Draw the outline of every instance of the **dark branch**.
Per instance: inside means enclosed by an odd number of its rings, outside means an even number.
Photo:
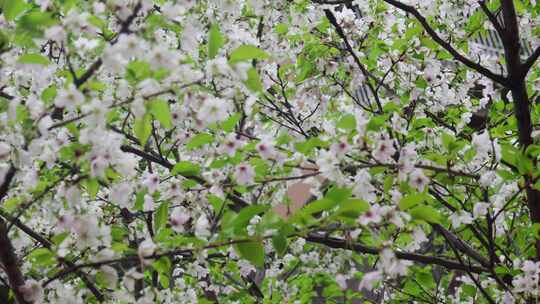
[[[432,39],[451,54],[457,61],[459,61],[468,67],[487,77],[492,80],[506,87],[508,86],[508,80],[502,75],[497,74],[493,72],[481,65],[472,61],[461,54],[457,50],[452,47],[452,45],[440,37],[437,33],[429,24],[425,17],[414,7],[395,0],[383,0],[387,3],[401,10],[411,14],[418,20]]]
[[[395,253],[397,258],[417,262],[424,264],[430,264],[439,265],[452,270],[458,270],[469,271],[475,273],[480,273],[489,272],[489,270],[481,266],[469,265],[465,265],[454,261],[432,256],[428,256],[412,253],[397,251]],[[312,233],[307,236],[306,241],[321,244],[333,248],[339,248],[348,250],[352,250],[358,253],[371,254],[375,255],[379,253],[381,249],[358,244],[352,244],[343,239],[328,237]]]

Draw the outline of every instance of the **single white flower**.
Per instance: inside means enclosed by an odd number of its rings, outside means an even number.
[[[54,101],[55,106],[61,108],[65,108],[71,111],[75,110],[77,106],[81,105],[85,99],[84,95],[71,83],[67,88],[59,91]]]
[[[473,218],[470,213],[469,213],[465,211],[458,211],[453,213],[450,217],[451,222],[453,228],[457,228],[462,224],[470,224],[473,222]]]
[[[170,218],[170,223],[174,231],[181,233],[184,231],[184,226],[188,221],[190,219],[190,215],[187,212],[183,207],[179,207],[181,208],[175,208],[172,212]]]
[[[197,115],[197,119],[208,125],[213,123],[222,121],[228,118],[228,108],[227,103],[225,100],[217,98],[207,98],[203,103],[203,104],[198,111]]]
[[[138,255],[141,260],[143,260],[148,257],[153,255],[154,254],[156,249],[157,249],[157,245],[155,244],[151,238],[147,238],[139,244],[138,249]]]
[[[423,192],[425,188],[429,183],[429,179],[424,175],[423,171],[419,169],[415,169],[410,173],[409,178],[409,185],[414,188],[418,190],[419,192]]]
[[[364,275],[361,280],[358,287],[359,290],[372,290],[375,284],[381,280],[382,278],[382,273],[379,271],[374,271],[364,274]]]
[[[210,228],[210,224],[206,216],[205,215],[201,215],[197,220],[195,224],[195,234],[198,238],[205,239],[211,235]]]
[[[488,213],[488,211],[490,204],[488,203],[483,202],[479,202],[475,204],[473,210],[473,216],[474,218],[478,218],[484,216]]]

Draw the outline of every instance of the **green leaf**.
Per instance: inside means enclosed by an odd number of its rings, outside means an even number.
[[[327,198],[323,198],[319,200],[316,200],[307,205],[303,208],[301,210],[301,215],[309,215],[323,211],[331,211],[338,203],[338,201],[332,200]]]
[[[356,128],[356,118],[351,114],[347,114],[343,116],[336,125],[337,128],[347,130],[352,130]]]
[[[154,228],[156,232],[160,230],[164,227],[165,227],[167,222],[168,222],[169,212],[169,204],[168,202],[164,202],[160,204],[160,205],[157,209],[154,214]]]
[[[288,25],[284,23],[279,23],[274,26],[274,30],[277,34],[282,35],[286,34],[288,31]]]
[[[2,8],[4,15],[4,16],[7,21],[11,21],[13,20],[30,7],[31,6],[25,2],[27,1],[21,0],[4,0],[3,3]]]
[[[256,69],[252,67],[247,72],[247,79],[245,82],[246,87],[252,91],[254,92],[258,92],[262,91],[263,87],[258,73]]]
[[[187,161],[181,161],[177,163],[176,163],[171,172],[172,175],[177,175],[179,174],[185,176],[195,176],[199,174],[200,172],[200,166],[191,162]]]
[[[43,28],[52,26],[58,22],[53,18],[53,13],[49,12],[42,12],[38,10],[32,10],[22,16],[18,21],[18,26],[24,29],[37,35],[41,36],[42,30]]]
[[[536,239],[540,240],[540,223],[534,223],[531,227],[533,237]]]
[[[25,54],[19,57],[18,60],[19,63],[28,64],[35,64],[46,65],[50,64],[50,61],[45,57],[41,55],[32,53],[28,53],[30,54]]]
[[[403,197],[398,204],[400,209],[404,211],[413,207],[426,201],[426,195],[425,195],[421,193],[416,193],[414,194],[410,194]]]
[[[283,256],[287,249],[287,246],[288,244],[286,236],[280,233],[278,233],[272,237],[272,243],[276,251],[279,256]]]
[[[258,241],[251,241],[239,243],[234,246],[236,250],[240,257],[247,260],[255,266],[259,267],[263,267],[264,265],[265,254],[263,244]]]
[[[217,54],[219,50],[223,45],[224,44],[224,40],[221,32],[220,31],[219,26],[217,23],[213,23],[215,24],[212,24],[210,29],[208,41],[208,55],[210,59],[214,59]]]
[[[152,131],[151,119],[151,115],[147,114],[146,114],[141,118],[137,118],[134,123],[134,131],[135,135],[139,141],[141,146],[145,145]]]
[[[55,255],[53,252],[46,248],[38,248],[33,251],[28,255],[29,259],[33,261],[34,264],[42,266],[52,265],[55,261]]]
[[[229,61],[232,64],[242,61],[245,61],[255,59],[266,59],[270,56],[264,51],[255,46],[251,45],[242,45],[237,48],[231,52],[230,56]]]
[[[173,127],[172,126],[172,119],[168,102],[164,100],[155,100],[149,103],[149,105],[151,114],[153,115],[155,119],[159,121],[162,126],[168,129]]]
[[[341,188],[336,186],[332,186],[327,192],[324,198],[331,200],[337,203],[339,203],[351,197],[352,193],[352,190],[347,188]]]
[[[440,223],[442,218],[441,217],[441,216],[436,209],[430,206],[424,205],[420,205],[411,209],[410,213],[413,219],[418,219],[426,221],[432,223]]]
[[[371,131],[375,131],[380,130],[381,127],[383,127],[386,121],[386,118],[382,116],[376,116],[372,118],[367,125],[367,130]]]
[[[236,233],[240,233],[244,231],[249,222],[253,216],[262,214],[267,211],[271,207],[268,205],[252,205],[242,209],[238,214],[232,221],[230,224],[231,227],[233,227]],[[225,225],[223,228],[227,228]]]
[[[337,214],[351,218],[356,218],[361,214],[369,210],[370,208],[370,204],[363,200],[354,198],[352,199],[348,199],[341,203],[337,211]]]
[[[155,269],[158,274],[159,281],[164,289],[169,287],[171,270],[172,264],[169,258],[167,257],[162,257],[152,263],[152,267]]]
[[[86,179],[86,189],[91,199],[95,199],[96,196],[99,190],[99,183],[97,179],[93,178],[94,179]]]
[[[52,85],[42,91],[41,95],[41,99],[47,104],[49,104],[53,101],[57,94],[57,89],[55,85]]]
[[[240,113],[235,113],[235,114],[229,117],[228,119],[221,123],[221,126],[224,131],[228,133],[234,130],[234,128],[241,118],[242,117]]]
[[[23,203],[23,202],[20,197],[18,197],[14,196],[16,197],[11,197],[6,199],[3,201],[2,210],[8,212],[13,212],[17,207]]]
[[[311,153],[315,147],[321,146],[323,143],[323,141],[317,137],[313,137],[303,142],[298,142],[294,145],[296,150],[301,153],[305,155],[307,155]]]
[[[137,192],[134,207],[135,205],[135,210],[140,211],[144,210],[143,209],[144,201],[144,196],[146,195],[147,191],[147,189],[143,189],[142,191]]]
[[[204,145],[212,143],[214,140],[214,136],[208,133],[199,133],[190,140],[186,145],[186,149],[191,150],[204,146]]]

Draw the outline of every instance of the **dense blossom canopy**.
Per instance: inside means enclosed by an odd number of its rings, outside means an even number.
[[[0,0],[0,303],[535,303],[540,296],[540,67],[540,5],[534,0],[281,0]],[[495,36],[501,43],[500,50],[480,42]]]

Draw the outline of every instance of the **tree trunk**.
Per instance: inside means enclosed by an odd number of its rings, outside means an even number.
[[[9,238],[7,234],[7,228],[4,221],[0,218],[0,261],[8,278],[9,283],[14,293],[17,303],[22,304],[29,303],[25,301],[23,296],[19,289],[19,288],[25,284],[24,277],[20,271],[17,264],[17,258],[13,247]]]

